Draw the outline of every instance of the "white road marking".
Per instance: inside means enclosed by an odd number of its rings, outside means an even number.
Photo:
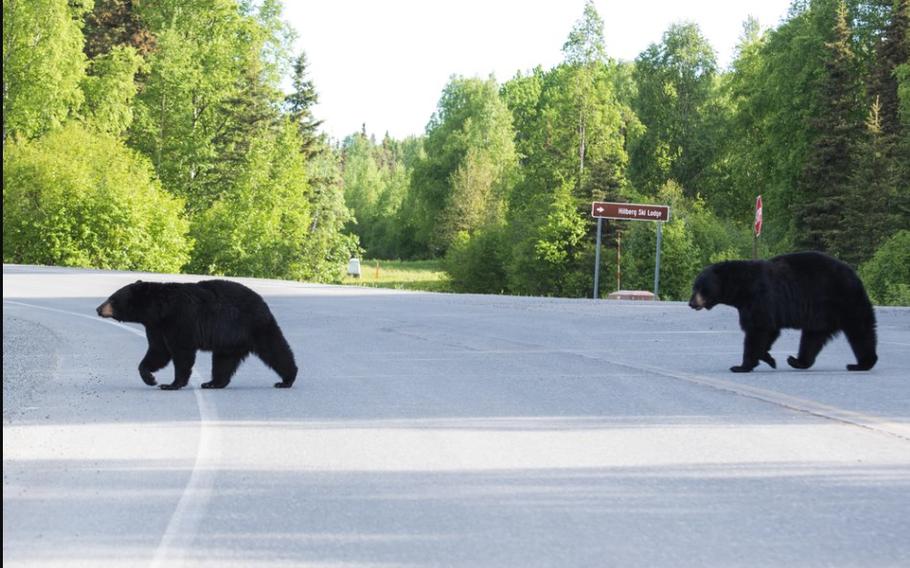
[[[697,374],[671,370],[649,365],[635,365],[600,356],[595,357],[580,351],[567,351],[582,356],[604,361],[614,365],[684,381],[717,390],[762,401],[792,410],[886,434],[910,442],[910,424],[898,422],[881,417],[843,409],[818,402],[731,381]]]
[[[179,566],[184,563],[185,555],[191,544],[213,491],[216,468],[210,466],[220,452],[217,434],[214,425],[217,420],[217,412],[214,406],[200,395],[200,389],[193,389],[200,419],[199,438],[195,460],[190,476],[163,534],[150,565],[152,568]],[[99,323],[109,324],[144,338],[144,332],[111,320],[86,315],[80,313],[22,302],[3,299],[4,303],[38,309],[84,318]]]

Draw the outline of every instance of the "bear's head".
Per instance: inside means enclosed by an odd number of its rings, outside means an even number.
[[[713,265],[706,268],[698,275],[693,284],[693,292],[689,302],[689,307],[696,310],[707,309],[709,310],[719,303],[723,300],[722,282],[716,266]]]
[[[96,309],[97,314],[104,318],[110,318],[123,322],[144,323],[154,320],[156,315],[156,302],[151,290],[154,284],[139,280],[118,290]]]

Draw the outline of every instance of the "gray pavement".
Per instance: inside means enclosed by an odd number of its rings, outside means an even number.
[[[135,369],[146,348],[141,326],[113,324],[94,315],[94,308],[115,289],[136,279],[193,281],[188,277],[4,265],[3,284],[3,561],[10,566],[815,566],[906,566],[910,560],[910,309],[878,308],[880,362],[869,374],[844,371],[853,354],[842,337],[828,345],[811,371],[761,368],[739,376],[726,370],[739,361],[742,337],[730,307],[696,313],[681,303],[648,303],[412,293],[241,279],[266,297],[296,354],[301,373],[293,390],[272,389],[273,373],[251,356],[226,390],[204,392],[198,386],[209,378],[210,356],[200,353],[189,388],[171,393],[144,386]],[[771,352],[780,363],[797,348],[798,333],[785,331]],[[171,366],[157,373],[160,381],[172,379]]]

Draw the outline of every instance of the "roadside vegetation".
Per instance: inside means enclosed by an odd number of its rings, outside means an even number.
[[[347,275],[342,283],[352,285],[415,291],[448,292],[453,292],[448,274],[443,270],[441,260],[422,260],[412,261],[390,260],[375,260],[366,260],[361,263],[361,274],[359,278]]]
[[[319,100],[306,54],[292,52],[293,32],[281,18],[281,1],[198,0],[130,1],[3,0],[3,259],[7,262],[266,277],[341,283],[349,257],[430,260],[434,269],[409,268],[387,281],[401,287],[430,286],[453,291],[591,297],[596,225],[589,212],[592,200],[670,204],[670,220],[663,228],[662,299],[686,298],[693,277],[707,262],[752,256],[753,203],[760,193],[764,202],[764,231],[757,245],[760,257],[803,249],[825,250],[857,268],[879,303],[907,303],[910,281],[904,251],[910,213],[910,0],[794,0],[787,17],[770,29],[751,19],[744,21],[734,61],[724,69],[696,23],[676,22],[631,62],[608,56],[601,17],[590,1],[566,36],[559,65],[518,71],[512,78],[451,76],[422,135],[400,140],[357,131],[338,141],[324,136],[312,106]],[[603,275],[616,272],[615,250],[621,238],[623,288],[649,289],[653,280],[654,223],[609,222],[604,227]],[[612,290],[614,279],[601,278],[600,297]]]

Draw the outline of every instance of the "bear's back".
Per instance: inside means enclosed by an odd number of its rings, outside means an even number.
[[[845,319],[854,319],[858,313],[864,318],[871,317],[872,307],[862,282],[854,270],[847,264],[826,254],[813,251],[808,251],[780,255],[769,260],[772,286],[777,289],[775,296],[778,311],[784,310],[783,319],[789,323],[821,320],[839,322]]]
[[[251,289],[244,285],[233,281],[218,279],[212,280],[205,280],[197,282],[195,286],[218,297],[225,300],[248,301],[258,300],[263,301],[260,295]]]
[[[833,257],[823,253],[814,251],[805,251],[785,254],[773,258],[768,261],[777,273],[788,278],[794,278],[809,289],[804,291],[817,293],[822,289],[830,290],[842,294],[851,294],[862,288],[861,281],[852,268],[845,263]]]

